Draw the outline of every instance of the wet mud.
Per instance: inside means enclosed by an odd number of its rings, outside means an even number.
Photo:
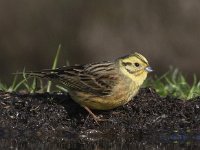
[[[129,142],[129,146],[134,141],[146,141],[150,143],[162,141],[162,142],[167,143],[171,141],[188,140],[196,141],[200,141],[199,135],[200,127],[200,97],[187,101],[182,100],[168,96],[164,98],[160,97],[152,88],[144,88],[127,104],[112,110],[106,111],[102,111],[92,110],[96,115],[104,119],[108,119],[107,121],[96,123],[86,110],[85,110],[73,101],[68,94],[62,93],[23,94],[17,93],[10,93],[0,92],[0,143],[9,143],[9,145],[16,144],[12,139],[22,144],[27,144],[27,142],[35,141],[39,142],[43,141],[50,142],[51,144],[55,142],[68,147],[70,144],[73,148],[75,142],[76,148],[90,142],[101,144],[102,139],[105,145],[109,146],[110,140],[122,144]],[[127,139],[124,142],[123,139]],[[11,143],[7,142],[11,140]],[[109,142],[106,145],[105,142]]]

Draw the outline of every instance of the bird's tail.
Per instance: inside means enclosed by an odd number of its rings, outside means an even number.
[[[53,73],[49,71],[43,70],[45,71],[31,71],[25,72],[27,71],[14,73],[12,74],[17,75],[23,75],[24,78],[29,77],[45,78],[52,78],[53,77]]]

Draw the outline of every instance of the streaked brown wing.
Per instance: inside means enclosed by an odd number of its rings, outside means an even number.
[[[99,63],[84,65],[83,66],[79,65],[68,67],[64,67],[53,70],[49,70],[49,73],[46,73],[45,77],[50,78],[56,79],[60,81],[67,86],[67,88],[86,92],[90,92],[96,94],[105,95],[109,95],[111,91],[117,82],[115,81],[118,81],[117,71],[114,64],[110,62],[102,62],[104,63]]]

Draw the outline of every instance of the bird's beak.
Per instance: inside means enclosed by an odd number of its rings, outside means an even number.
[[[153,72],[153,69],[149,66],[144,69],[148,72]]]

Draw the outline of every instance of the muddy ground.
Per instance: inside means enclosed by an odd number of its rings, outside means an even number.
[[[189,101],[185,101],[170,97],[162,98],[151,88],[140,89],[139,94],[131,101],[125,105],[109,111],[92,111],[98,116],[109,120],[104,122],[99,122],[99,125],[95,123],[91,116],[81,107],[72,100],[69,95],[62,93],[29,94],[9,93],[0,92],[0,139],[12,139],[12,138],[29,141],[37,139],[42,141],[46,140],[51,141],[72,141],[75,139],[84,139],[92,141],[103,138],[115,139],[119,137],[121,141],[124,136],[128,139],[139,139],[154,140],[149,138],[149,135],[153,133],[155,138],[162,140],[162,136],[167,136],[170,140],[172,133],[174,139],[174,134],[182,132],[181,136],[192,134],[192,138],[195,138],[195,133],[199,133],[200,129],[200,96]],[[200,138],[198,134],[196,138]]]

